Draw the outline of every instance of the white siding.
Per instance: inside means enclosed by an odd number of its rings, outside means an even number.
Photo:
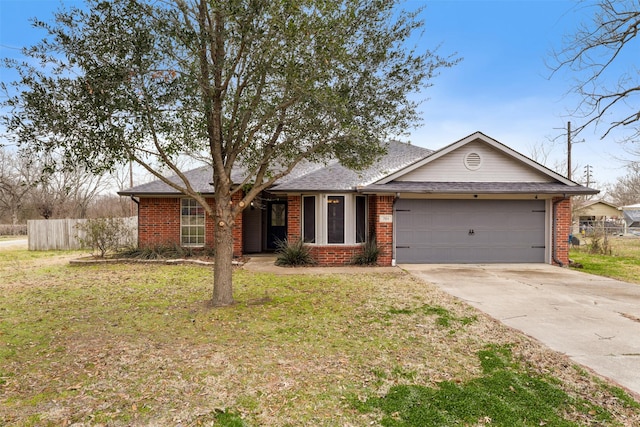
[[[394,181],[435,182],[553,182],[552,178],[526,165],[479,141],[474,141],[396,179]],[[475,152],[481,156],[481,166],[476,170],[469,170],[464,163],[465,154]]]

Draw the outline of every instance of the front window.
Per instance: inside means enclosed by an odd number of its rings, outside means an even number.
[[[303,196],[303,241],[307,243],[316,243],[316,196]]]
[[[344,195],[308,195],[302,196],[302,238],[306,243],[329,244],[351,244],[362,243],[366,241],[367,196],[346,194]]]
[[[367,200],[365,196],[356,196],[356,216],[355,220],[356,226],[356,243],[362,243],[366,241],[366,200]]]
[[[200,247],[204,246],[205,240],[205,214],[204,209],[195,199],[181,199],[181,246],[186,247]]]
[[[345,200],[344,196],[329,196],[327,199],[327,242],[331,244],[345,243],[344,236],[345,238]]]

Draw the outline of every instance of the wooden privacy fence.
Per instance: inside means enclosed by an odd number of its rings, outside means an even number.
[[[76,227],[79,224],[87,223],[87,219],[52,219],[48,220],[27,220],[28,250],[66,250],[81,249],[80,239],[84,237],[82,232]],[[130,231],[129,241],[135,245],[137,241],[137,217],[119,218],[123,220]]]

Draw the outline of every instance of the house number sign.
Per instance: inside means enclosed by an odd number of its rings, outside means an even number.
[[[393,215],[389,214],[383,214],[379,215],[379,222],[382,223],[392,223],[393,221]]]

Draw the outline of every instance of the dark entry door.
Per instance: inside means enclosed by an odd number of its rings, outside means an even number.
[[[287,233],[287,201],[281,200],[274,201],[269,201],[267,207],[267,249],[276,249],[278,242],[286,239]]]

